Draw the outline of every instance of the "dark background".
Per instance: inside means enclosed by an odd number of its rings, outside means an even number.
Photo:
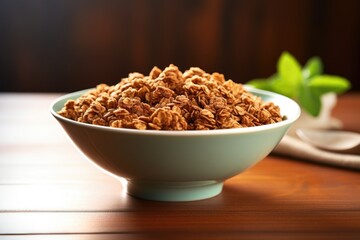
[[[182,1],[160,0],[145,1],[75,0],[0,0],[0,91],[13,91],[40,92],[44,91],[65,92],[92,87],[101,82],[114,84],[131,72],[138,71],[147,74],[154,65],[163,68],[171,63],[178,65],[182,71],[192,66],[198,66],[209,72],[217,71],[224,73],[226,77],[242,83],[254,78],[270,76],[276,69],[276,62],[282,51],[287,50],[297,57],[302,65],[311,56],[318,55],[323,59],[326,73],[344,76],[353,83],[352,91],[360,90],[360,1],[354,0],[240,0],[236,1],[206,0],[186,0]]]

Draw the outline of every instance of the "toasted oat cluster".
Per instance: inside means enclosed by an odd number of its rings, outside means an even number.
[[[249,127],[275,123],[283,120],[279,107],[270,102],[265,103],[258,97],[246,91],[243,86],[230,80],[226,81],[223,75],[218,73],[209,74],[199,68],[191,68],[183,73],[173,64],[163,70],[154,67],[148,76],[138,73],[132,73],[117,84],[112,86],[102,84],[75,100],[68,100],[62,110],[58,112],[62,116],[77,121],[91,124],[121,128],[164,130],[200,130],[223,129]]]

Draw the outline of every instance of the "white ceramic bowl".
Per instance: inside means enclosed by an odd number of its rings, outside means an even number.
[[[83,153],[94,163],[103,169],[117,176],[123,177],[128,180],[127,191],[131,195],[146,199],[166,201],[187,201],[203,199],[215,196],[221,192],[224,180],[233,177],[261,160],[269,154],[279,142],[290,127],[300,115],[300,108],[294,101],[286,97],[270,92],[249,88],[250,92],[260,97],[265,101],[271,101],[280,107],[282,115],[286,115],[287,119],[278,123],[246,128],[217,130],[169,131],[143,130],[113,128],[82,123],[65,118],[57,114],[67,100],[76,99],[88,90],[71,93],[61,97],[54,102],[51,107],[51,113],[55,117],[78,148]]]

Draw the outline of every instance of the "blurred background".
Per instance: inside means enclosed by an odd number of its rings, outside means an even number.
[[[167,0],[42,0],[0,0],[0,92],[67,92],[92,87],[99,83],[115,84],[122,78],[135,71],[147,74],[154,65],[163,68],[174,62],[183,71],[192,66],[198,66],[209,72],[217,71],[225,74],[225,78],[244,83],[254,78],[267,77],[276,71],[276,63],[282,51],[290,51],[303,65],[309,57],[316,55],[322,58],[327,73],[346,77],[353,83],[352,91],[360,91],[360,1],[353,0]]]

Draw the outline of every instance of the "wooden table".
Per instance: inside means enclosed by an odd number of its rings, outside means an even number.
[[[140,200],[125,194],[125,183],[107,175],[88,162],[72,145],[59,125],[49,113],[49,105],[59,94],[17,94],[1,93],[0,101],[0,239],[76,239],[231,239],[360,239],[360,176],[358,171],[349,170],[271,155],[247,171],[226,181],[222,194],[213,198],[200,201],[175,203]],[[341,97],[333,114],[343,120],[346,129],[360,132],[360,94],[351,93]]]

